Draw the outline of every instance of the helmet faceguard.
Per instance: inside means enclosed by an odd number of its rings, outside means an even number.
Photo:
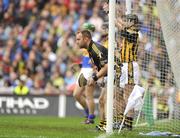
[[[127,27],[129,28],[130,27],[138,27],[139,23],[139,21],[137,15],[133,14],[126,14],[128,15],[123,15],[122,17],[125,22],[127,23]]]
[[[126,14],[126,19],[129,21],[135,23],[133,24],[138,24],[139,21],[137,15],[133,14],[128,14],[127,16]]]

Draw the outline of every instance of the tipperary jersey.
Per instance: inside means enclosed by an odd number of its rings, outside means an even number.
[[[103,46],[106,48],[108,48],[108,39],[103,42]]]
[[[86,49],[82,49],[82,68],[91,68],[92,67],[91,60],[89,57],[89,55]]]

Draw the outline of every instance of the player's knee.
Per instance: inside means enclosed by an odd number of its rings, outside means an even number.
[[[99,98],[99,106],[103,106],[104,104],[104,99],[103,98]]]
[[[74,91],[73,96],[76,100],[80,98],[80,93],[76,92],[75,93]]]
[[[88,95],[87,97],[86,95],[86,100],[89,101],[95,100],[93,98],[93,96]]]

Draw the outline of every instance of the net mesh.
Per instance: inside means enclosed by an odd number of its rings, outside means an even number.
[[[143,106],[139,108],[139,110],[127,115],[133,116],[134,120],[133,123],[134,129],[138,129],[143,127],[143,131],[157,130],[165,131],[169,131],[178,133],[180,129],[180,110],[178,95],[179,76],[180,66],[180,62],[176,58],[180,56],[179,51],[179,40],[176,38],[179,38],[179,9],[180,3],[176,0],[168,0],[165,2],[161,0],[158,6],[155,0],[134,0],[131,4],[131,9],[132,13],[137,15],[139,19],[139,30],[137,58],[137,62],[139,66],[140,72],[140,84],[145,90],[143,97]],[[132,86],[120,88],[118,84],[119,77],[115,77],[114,107],[114,123],[113,127],[119,129],[123,116],[124,110],[127,104],[127,97],[130,95],[125,96],[127,92],[133,90]],[[117,45],[115,51],[115,55],[122,59],[121,54],[116,54],[122,52],[123,39],[122,34],[117,28],[116,35],[116,39]],[[116,20],[120,17],[126,13],[126,1],[116,1]],[[162,17],[160,21],[159,15]],[[173,41],[178,40],[177,43]],[[161,5],[162,2],[165,5]],[[176,18],[176,22],[174,21]],[[129,63],[128,66],[129,69]]]

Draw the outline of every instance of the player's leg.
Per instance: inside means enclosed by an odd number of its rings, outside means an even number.
[[[128,112],[125,118],[125,123],[124,123],[126,127],[130,130],[132,129],[133,119],[134,112],[135,111],[132,110],[128,111]],[[134,84],[126,84],[125,88],[124,89],[125,93],[124,94],[125,105],[127,105],[128,101],[128,99],[134,87]]]
[[[113,113],[114,111],[114,115],[113,117],[114,121],[113,128],[115,129],[119,129],[121,123],[123,119],[123,114],[125,106],[125,103],[123,95],[124,91],[124,89],[122,88],[116,87],[114,93],[114,100],[112,101],[114,101],[113,105],[114,103],[113,107],[114,105],[114,109]]]
[[[95,117],[94,113],[95,109],[94,96],[94,90],[95,86],[93,85],[89,86],[85,86],[85,90],[86,102],[89,110],[89,114],[88,119],[86,123],[86,124],[90,124],[94,123],[94,119]]]
[[[88,118],[86,122],[84,123],[89,124],[94,123],[94,119],[95,117],[94,112],[95,108],[94,97],[94,91],[95,85],[91,85],[91,86],[86,85],[85,88],[85,92],[86,102],[89,112]],[[91,68],[83,68],[82,72],[85,78],[87,79],[92,76],[93,72],[93,69]]]
[[[99,114],[100,122],[99,123],[96,127],[97,130],[105,131],[106,123],[106,101],[107,91],[106,87],[102,87],[104,88],[101,88],[101,92],[99,98]]]
[[[127,63],[123,63],[123,65],[120,70],[121,71],[120,76],[120,78],[118,77],[120,80],[119,82],[116,80],[117,86],[115,87],[114,98],[114,108],[115,106],[114,110],[115,108],[114,113],[114,122],[116,122],[115,124],[115,128],[117,128],[118,129],[123,119],[123,115],[124,111],[126,105],[124,97],[124,94],[126,90],[125,89],[125,84],[128,82],[127,77],[128,79],[127,74],[128,73],[127,70],[128,66]],[[118,82],[119,83],[119,87],[118,84]]]
[[[88,107],[86,103],[85,94],[84,93],[85,87],[81,87],[77,84],[76,84],[73,94],[74,97],[76,101],[78,101],[83,108],[84,108],[85,116],[88,117],[89,113]]]
[[[138,84],[139,82],[139,67],[137,63],[135,62],[131,62],[133,63],[128,63],[128,84],[126,84],[125,88],[124,99],[127,106],[128,100],[128,99],[134,88],[135,84]],[[132,129],[133,119],[134,114],[134,110],[131,110],[127,113],[125,121],[125,125],[131,130]]]
[[[83,95],[84,89],[84,87],[79,87],[79,85],[76,85],[74,90],[73,95],[76,100],[77,101],[81,104],[83,108],[87,108],[87,107],[84,94]]]
[[[106,100],[105,102],[106,98],[105,95],[106,97],[106,88],[101,88],[101,93],[99,99],[99,108],[100,120],[104,121],[105,119],[105,108]]]

